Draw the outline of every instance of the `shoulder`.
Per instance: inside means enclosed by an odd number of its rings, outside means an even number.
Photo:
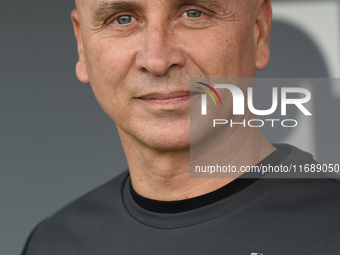
[[[288,206],[294,202],[304,204],[309,203],[313,204],[313,208],[319,210],[323,208],[333,209],[338,213],[340,213],[340,173],[337,175],[334,165],[318,163],[311,154],[291,145],[283,144],[276,144],[275,147],[279,148],[283,146],[288,146],[290,150],[290,153],[280,164],[287,167],[288,172],[284,173],[276,174],[269,173],[269,177],[275,178],[278,176],[279,178],[275,184],[271,189],[271,192],[276,201],[280,201],[282,205],[286,204]]]
[[[122,213],[124,206],[121,198],[122,190],[124,184],[129,175],[128,171],[125,171],[114,179],[102,185],[69,204],[39,224],[32,232],[28,239],[23,252],[22,255],[31,254],[44,254],[45,251],[53,249],[59,249],[68,245],[75,244],[79,241],[86,240],[86,236],[96,231],[96,228],[105,223],[105,218],[119,218],[118,215]]]
[[[288,144],[272,144],[278,149],[285,147],[290,150],[290,154],[279,164],[288,167],[284,175],[277,175],[280,177],[291,179],[328,179],[333,182],[340,184],[340,164],[332,164],[322,163],[315,160],[312,154],[308,152],[302,150],[292,145]]]

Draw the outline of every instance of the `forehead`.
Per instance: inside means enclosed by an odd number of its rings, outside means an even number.
[[[247,17],[251,19],[253,17],[256,4],[259,0],[76,0],[76,4],[79,15],[79,19],[80,23],[88,24],[88,26],[93,27],[100,25],[112,15],[125,11],[135,11],[149,15],[152,13],[160,13],[167,16],[172,14],[182,6],[188,5],[193,7],[198,6],[207,9],[210,13],[214,13],[215,17],[222,19],[233,17],[236,21]]]
[[[235,9],[236,6],[240,7],[244,9],[249,9],[246,7],[252,6],[254,2],[259,0],[76,0],[77,9],[80,9],[88,14],[94,14],[92,13],[108,10],[118,10],[132,9],[136,8],[141,9],[149,7],[160,6],[167,7],[163,9],[170,10],[168,7],[175,7],[183,5],[196,5],[205,7],[210,9],[222,11],[227,11],[231,9]]]
[[[183,4],[204,4],[215,5],[219,7],[221,7],[232,2],[242,1],[244,0],[236,0],[238,1],[232,0],[76,0],[76,3],[77,7],[80,6],[84,6],[88,5],[95,6],[107,6],[113,4],[123,5],[134,4],[144,5],[145,4],[150,5],[154,3],[154,4],[161,3],[162,5]],[[250,1],[252,0],[247,0]]]

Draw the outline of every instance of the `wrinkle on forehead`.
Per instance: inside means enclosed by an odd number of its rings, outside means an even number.
[[[170,2],[181,2],[189,4],[196,4],[200,2],[203,3],[208,3],[212,5],[216,5],[216,7],[223,7],[221,6],[227,3],[227,4],[233,1],[239,1],[252,2],[253,4],[258,2],[260,0],[224,0],[220,1],[208,0],[165,0],[163,1]],[[82,3],[84,3],[89,0],[75,0],[75,3],[77,7],[80,7],[81,2]],[[101,0],[99,3],[99,5],[105,4],[107,2],[111,2],[106,0]],[[93,0],[90,1],[94,2]],[[151,0],[154,1],[156,0]],[[224,2],[223,4],[221,3]]]
[[[168,5],[185,4],[199,5],[200,4],[216,8],[224,8],[228,6],[231,2],[236,0],[164,0],[158,0],[167,3]],[[121,0],[103,0],[99,1],[93,0],[75,0],[76,6],[78,9],[82,6],[84,6],[85,2],[93,5],[97,9],[101,9],[109,7],[111,5],[121,5],[134,4],[140,5],[140,1],[132,0],[133,1],[125,0],[127,1]],[[237,0],[238,1],[245,1],[243,0]],[[252,0],[245,0],[248,1],[254,1]],[[152,0],[150,1],[154,1],[156,0]],[[97,2],[99,3],[94,3]]]
[[[147,0],[143,1],[133,0],[75,0],[77,9],[84,14],[94,22],[103,20],[107,15],[109,13],[123,11],[129,9],[141,9],[142,7],[141,1],[142,2],[152,1],[150,2],[157,1],[157,0]],[[249,10],[251,14],[253,14],[259,1],[260,0],[158,0],[159,1],[165,3],[170,6],[189,5],[199,5],[204,6],[213,10],[218,10],[222,13],[234,8],[236,4],[237,5],[244,7]]]

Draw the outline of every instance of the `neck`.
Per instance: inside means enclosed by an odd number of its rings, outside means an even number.
[[[223,178],[190,178],[190,148],[183,149],[178,151],[160,151],[148,148],[126,133],[118,127],[118,129],[128,162],[131,180],[134,190],[140,195],[147,198],[162,201],[176,201],[195,197],[209,193],[222,187],[233,181],[237,177]],[[250,128],[238,127],[221,139],[219,143],[214,146],[214,150],[209,152],[216,156],[216,151],[223,152],[222,158],[225,166],[229,164],[239,169],[242,166],[251,166],[255,165],[276,150],[263,136],[259,129],[255,128]],[[195,159],[191,158],[192,164],[195,164]],[[210,157],[209,153],[204,156]]]

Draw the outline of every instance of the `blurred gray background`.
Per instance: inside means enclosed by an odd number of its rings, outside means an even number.
[[[69,14],[74,7],[73,1],[13,0],[1,0],[0,5],[0,92],[0,255],[19,254],[29,233],[37,223],[71,201],[112,178],[128,167],[114,123],[103,112],[93,96],[90,85],[81,84],[77,79],[74,71],[77,58],[77,50]],[[278,15],[273,25],[271,49],[272,57],[270,64],[266,70],[258,74],[258,77],[340,77],[340,56],[339,51],[340,39],[337,24],[340,15],[339,1],[299,1],[273,1]],[[340,142],[338,132],[339,121],[340,92],[330,84],[313,92],[316,97],[313,101],[316,117],[318,123],[304,140],[313,139],[312,150],[320,161],[337,163]],[[324,10],[318,4],[326,5],[321,18],[327,24],[320,27],[311,25],[310,31],[307,25],[298,22],[310,19],[312,12]],[[267,136],[272,142],[285,141],[294,141],[300,146],[298,139],[299,134],[279,133],[271,133],[265,130]],[[322,114],[326,109],[333,109],[336,117],[330,120],[328,115]],[[297,3],[306,4],[306,8],[299,6],[293,6]],[[328,37],[322,42],[322,33],[326,33]],[[295,21],[290,15],[300,16]]]

